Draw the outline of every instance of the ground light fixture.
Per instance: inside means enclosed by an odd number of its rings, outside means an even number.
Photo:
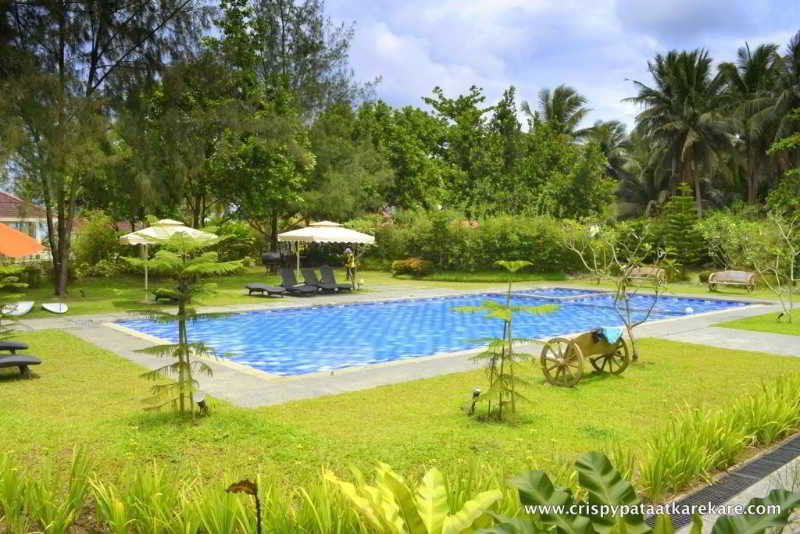
[[[469,415],[473,415],[475,410],[475,406],[480,396],[481,392],[480,388],[475,388],[472,393],[472,403],[470,408]]]

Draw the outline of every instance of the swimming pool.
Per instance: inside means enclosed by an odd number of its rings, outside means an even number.
[[[238,363],[276,375],[291,376],[477,348],[481,345],[471,340],[502,335],[502,321],[485,319],[482,315],[454,312],[453,307],[477,305],[486,298],[505,303],[505,294],[488,293],[449,297],[319,306],[240,313],[195,320],[189,327],[190,342],[201,341]],[[531,306],[556,303],[562,307],[557,311],[547,315],[516,314],[514,320],[515,336],[523,338],[544,338],[587,330],[597,327],[623,324],[614,308],[612,295],[589,291],[559,288],[546,288],[535,295],[530,291],[513,292],[513,304]],[[742,302],[661,296],[650,321],[745,306]],[[117,323],[134,330],[176,342],[176,325],[145,320],[124,320]],[[634,319],[640,318],[650,304],[649,296],[637,296],[630,301]],[[578,291],[581,296],[567,297],[571,291]]]

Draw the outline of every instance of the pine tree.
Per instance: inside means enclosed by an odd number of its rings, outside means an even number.
[[[203,249],[219,243],[223,238],[204,240],[193,238],[184,233],[176,233],[168,239],[162,240],[153,239],[151,243],[163,246],[152,259],[124,258],[129,264],[142,267],[147,260],[150,270],[168,275],[176,281],[177,285],[172,295],[177,300],[177,313],[157,312],[146,312],[147,316],[153,321],[178,323],[178,343],[150,347],[141,351],[159,356],[173,358],[175,362],[143,374],[144,378],[155,381],[165,376],[176,377],[176,382],[154,384],[152,388],[152,396],[144,400],[153,410],[169,404],[176,405],[182,415],[189,411],[194,419],[195,411],[194,394],[197,384],[193,374],[198,371],[211,377],[213,369],[197,357],[213,355],[213,349],[200,342],[192,343],[188,341],[188,322],[212,314],[199,314],[188,305],[196,295],[213,291],[214,284],[199,284],[201,278],[229,273],[241,267],[241,260],[220,262],[216,252],[203,252]]]
[[[678,193],[669,200],[664,209],[664,222],[663,237],[665,247],[677,257],[682,265],[699,265],[706,256],[706,246],[702,236],[696,225],[699,221],[690,188],[687,184],[680,184]]]

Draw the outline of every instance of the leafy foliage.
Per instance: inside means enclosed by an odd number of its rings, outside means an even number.
[[[448,505],[447,488],[442,474],[435,468],[428,470],[415,490],[410,487],[404,479],[385,464],[381,463],[376,467],[375,486],[366,483],[362,474],[356,468],[352,469],[356,480],[355,484],[341,480],[329,471],[325,471],[325,479],[336,485],[365,520],[370,529],[383,533],[434,534],[453,534],[472,531],[479,526],[486,526],[490,521],[488,511],[503,496],[499,490],[485,491],[464,503],[461,509],[451,513]]]

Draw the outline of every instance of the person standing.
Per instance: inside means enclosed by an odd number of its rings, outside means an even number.
[[[349,247],[345,249],[345,262],[346,276],[347,280],[352,280],[355,275],[355,271],[356,265],[355,255]]]

